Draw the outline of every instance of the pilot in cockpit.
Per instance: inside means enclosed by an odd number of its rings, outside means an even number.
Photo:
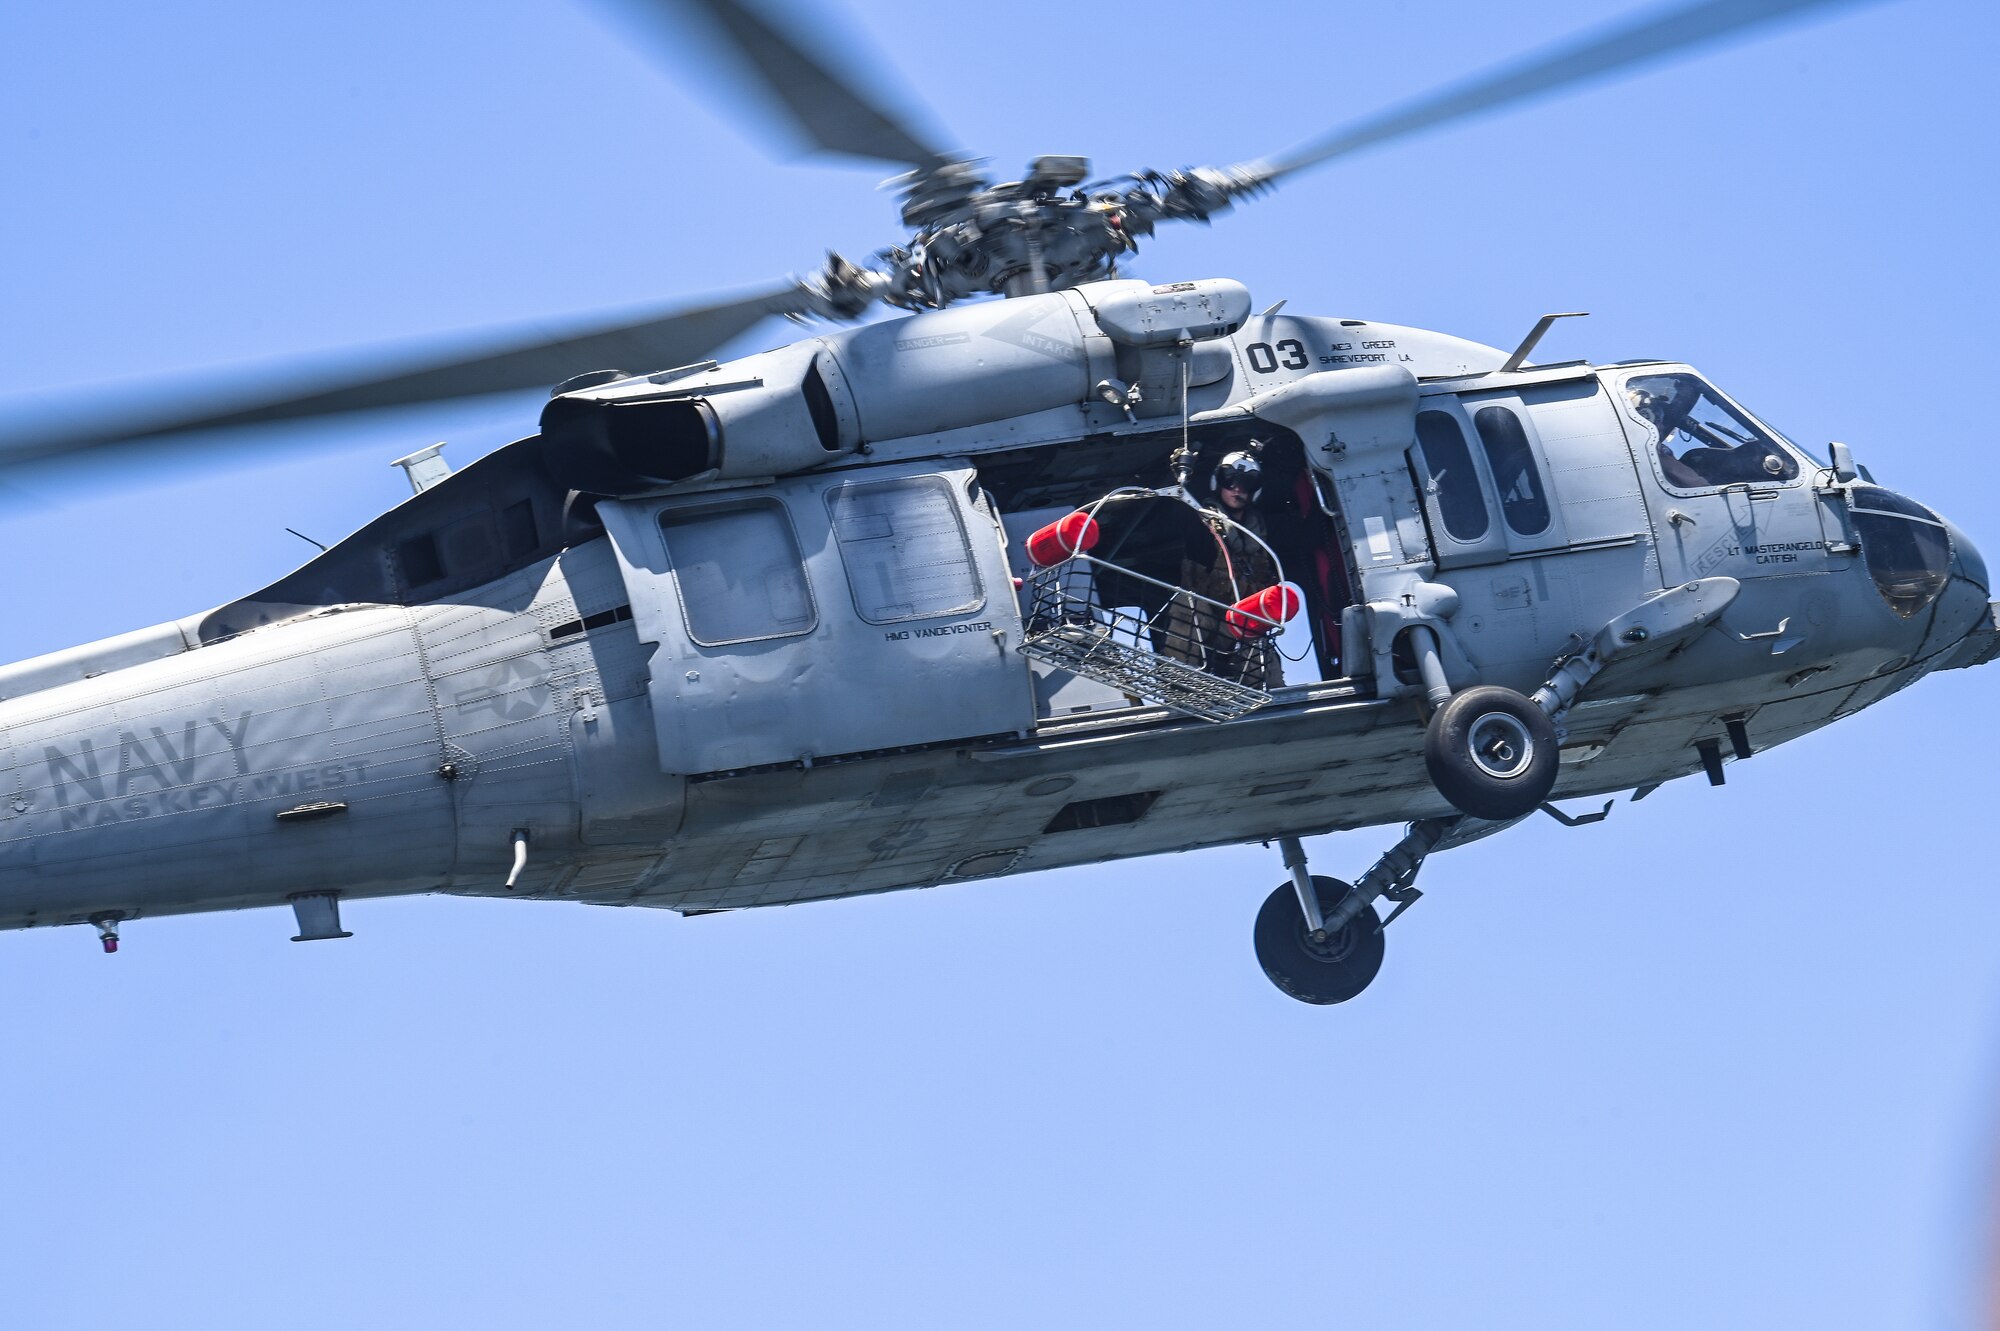
[[[1628,382],[1626,392],[1633,414],[1656,430],[1656,450],[1662,473],[1670,485],[1691,489],[1789,479],[1797,474],[1797,464],[1785,450],[1759,428],[1721,400],[1695,375],[1681,373],[1638,376]]]

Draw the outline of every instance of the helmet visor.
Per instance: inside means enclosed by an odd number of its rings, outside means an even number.
[[[1223,462],[1214,472],[1214,484],[1216,489],[1235,487],[1254,491],[1261,483],[1261,468],[1253,460]]]

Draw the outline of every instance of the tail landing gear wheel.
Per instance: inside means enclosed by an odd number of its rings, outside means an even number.
[[[1316,939],[1309,932],[1296,888],[1288,882],[1274,891],[1259,911],[1254,930],[1255,953],[1268,978],[1287,995],[1304,1002],[1323,1005],[1343,1002],[1356,996],[1372,981],[1383,963],[1385,941],[1380,921],[1372,905],[1347,924]],[[1312,879],[1323,917],[1330,915],[1353,889],[1340,880],[1316,875]]]
[[[1558,774],[1559,746],[1552,720],[1539,704],[1516,691],[1498,686],[1477,686],[1455,694],[1433,715],[1425,737],[1425,758],[1430,777],[1440,793],[1461,812],[1489,821],[1507,821],[1527,815],[1548,798]]]

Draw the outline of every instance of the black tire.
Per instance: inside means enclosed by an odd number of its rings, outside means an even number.
[[[1347,1001],[1363,991],[1379,971],[1384,958],[1385,940],[1380,920],[1372,905],[1321,943],[1310,939],[1295,887],[1289,881],[1273,891],[1259,911],[1254,928],[1254,944],[1259,963],[1269,979],[1287,995],[1302,1002],[1324,1005]],[[1312,878],[1324,920],[1352,890],[1344,881],[1316,875]]]
[[[1531,699],[1511,689],[1492,685],[1469,688],[1452,696],[1432,717],[1425,736],[1425,764],[1436,788],[1457,810],[1490,821],[1507,821],[1527,815],[1548,798],[1558,774],[1559,744],[1552,721],[1543,709]]]

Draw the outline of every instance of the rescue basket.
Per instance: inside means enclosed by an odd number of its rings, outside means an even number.
[[[1117,491],[1038,530],[1026,541],[1032,569],[1023,586],[1025,634],[1020,650],[1033,659],[1120,690],[1132,698],[1206,720],[1224,721],[1245,715],[1271,701],[1261,683],[1277,675],[1275,638],[1300,605],[1299,595],[1285,582],[1281,563],[1263,540],[1224,514],[1196,507],[1177,495],[1134,489]],[[1250,590],[1239,587],[1229,603],[1212,599],[1166,578],[1119,556],[1121,540],[1104,535],[1113,529],[1125,536],[1146,520],[1129,506],[1148,503],[1174,506],[1152,514],[1184,525],[1191,517],[1215,542],[1221,559],[1229,558],[1212,524],[1235,527],[1269,553],[1280,582],[1274,587]],[[1099,558],[1100,540],[1109,553]]]

